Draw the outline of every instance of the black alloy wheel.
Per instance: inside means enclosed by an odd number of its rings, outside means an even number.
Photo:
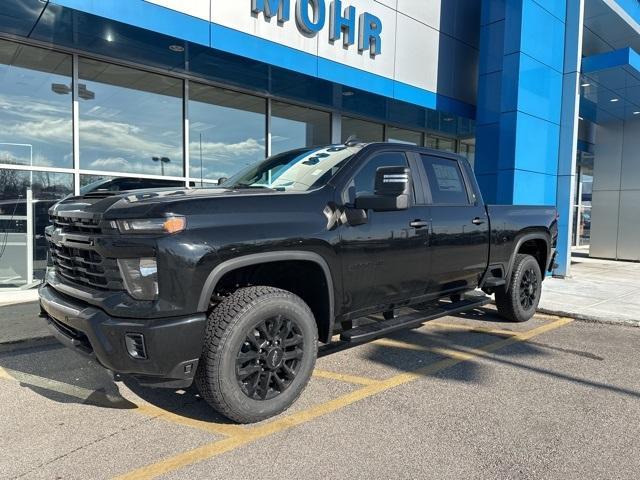
[[[536,312],[541,296],[541,292],[543,278],[539,260],[530,255],[524,254],[517,254],[514,263],[511,276],[507,285],[496,290],[495,295],[496,304],[499,314],[504,318],[510,321],[517,322],[522,322],[530,320]]]
[[[242,391],[250,398],[256,400],[269,400],[281,394],[289,387],[296,377],[304,351],[304,340],[300,328],[294,320],[287,318],[281,315],[264,320],[248,333],[238,353],[236,361],[236,377]]]
[[[519,287],[520,295],[520,303],[524,310],[528,310],[536,303],[538,287],[538,278],[536,273],[533,268],[528,268],[522,275]]]

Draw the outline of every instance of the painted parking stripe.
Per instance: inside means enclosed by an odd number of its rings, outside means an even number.
[[[319,405],[307,409],[248,429],[245,433],[231,437],[173,456],[154,464],[149,465],[120,476],[117,480],[136,480],[151,479],[193,464],[210,459],[276,433],[290,429],[336,411],[360,401],[385,391],[416,380],[427,375],[431,375],[478,356],[470,353],[458,358],[446,358],[426,366],[413,372],[403,373],[364,387]],[[522,342],[570,323],[571,319],[562,318],[556,321],[487,345],[478,349],[484,354],[494,352],[505,347]]]
[[[371,378],[346,374],[339,373],[330,371],[315,369],[313,373],[314,377],[337,381],[354,384],[361,385],[371,385],[379,382],[380,381]]]

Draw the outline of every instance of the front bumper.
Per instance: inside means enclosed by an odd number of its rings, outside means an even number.
[[[144,385],[174,388],[183,388],[191,385],[203,346],[206,318],[205,314],[159,319],[135,319],[111,317],[99,308],[80,302],[60,293],[48,284],[44,284],[39,290],[41,308],[53,335],[63,344],[81,354],[93,358],[106,368],[118,373],[131,375]],[[129,352],[125,339],[126,334],[143,335],[146,358],[134,358]]]

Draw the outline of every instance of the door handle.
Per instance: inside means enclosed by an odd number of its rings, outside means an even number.
[[[410,226],[413,228],[419,229],[428,227],[429,226],[429,222],[419,220],[415,220],[410,223]]]
[[[479,217],[477,217],[473,219],[472,222],[474,225],[481,225],[485,223],[485,220]]]

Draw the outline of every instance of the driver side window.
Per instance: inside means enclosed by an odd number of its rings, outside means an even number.
[[[374,194],[376,170],[380,167],[409,167],[406,155],[401,152],[382,152],[367,160],[365,164],[352,179],[343,193],[343,201],[347,204],[354,204],[356,196]]]

